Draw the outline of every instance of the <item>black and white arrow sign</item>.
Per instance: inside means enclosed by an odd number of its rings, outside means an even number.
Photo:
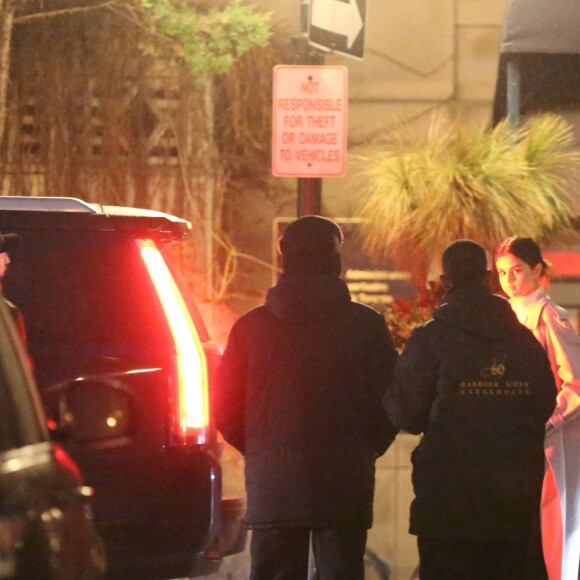
[[[310,0],[310,18],[308,35],[310,44],[324,50],[336,52],[353,58],[362,59],[364,52],[364,34],[366,10],[366,0]]]

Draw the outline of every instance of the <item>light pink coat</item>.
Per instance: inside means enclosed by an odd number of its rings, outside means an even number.
[[[547,352],[559,391],[555,410],[548,422],[545,443],[547,466],[542,499],[542,533],[545,559],[550,580],[578,580],[580,554],[580,338],[570,322],[567,311],[554,303],[547,295],[540,291],[522,313],[513,305],[522,323],[531,330]]]

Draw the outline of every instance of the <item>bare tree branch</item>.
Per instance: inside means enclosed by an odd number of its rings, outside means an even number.
[[[46,18],[57,17],[86,12],[97,10],[105,8],[109,8],[113,5],[118,3],[118,0],[105,0],[107,1],[96,3],[98,4],[87,6],[79,6],[54,10],[45,11],[14,17],[13,21],[15,25],[18,24],[29,23],[29,22]]]
[[[14,0],[2,0],[0,7],[0,145],[1,143],[6,121],[6,110],[7,92],[10,63],[10,53],[14,13]]]

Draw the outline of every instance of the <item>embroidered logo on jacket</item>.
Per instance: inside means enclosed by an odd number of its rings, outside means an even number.
[[[493,358],[490,365],[481,369],[478,374],[478,378],[460,381],[459,386],[459,391],[460,395],[484,396],[528,396],[532,394],[529,381],[521,380],[505,380],[504,377],[507,371],[506,356],[499,358]]]

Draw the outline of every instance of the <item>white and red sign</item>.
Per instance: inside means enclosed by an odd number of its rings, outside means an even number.
[[[272,172],[274,176],[287,177],[339,177],[346,174],[348,93],[348,69],[342,66],[319,66],[279,65],[274,68],[273,102]]]

